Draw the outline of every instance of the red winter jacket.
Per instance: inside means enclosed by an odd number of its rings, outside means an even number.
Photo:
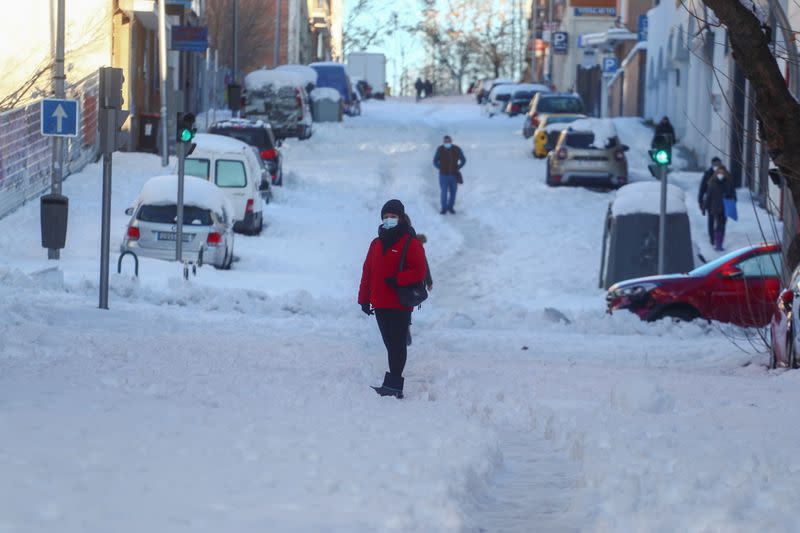
[[[407,234],[403,236],[384,253],[382,244],[379,238],[373,239],[364,263],[358,298],[359,305],[370,303],[375,309],[399,309],[412,310],[413,308],[401,305],[398,299],[396,290],[386,284],[385,277],[396,277],[399,286],[407,286],[424,280],[427,271],[425,255],[423,247],[419,240]],[[409,238],[411,241],[407,253],[403,272],[398,273],[400,258],[404,244]]]

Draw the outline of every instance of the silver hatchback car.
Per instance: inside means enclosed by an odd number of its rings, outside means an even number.
[[[551,186],[568,185],[618,188],[628,183],[628,164],[625,152],[629,150],[628,146],[621,143],[612,124],[605,123],[600,127],[591,127],[598,119],[582,119],[573,123],[566,129],[562,131],[554,148],[547,156],[547,166],[546,183]]]
[[[185,201],[183,217],[183,242],[182,255],[184,260],[197,261],[202,251],[202,262],[223,269],[229,269],[233,263],[234,237],[229,204],[223,194],[209,181],[186,176]],[[125,213],[131,216],[121,247],[121,253],[130,251],[139,256],[175,261],[177,208],[174,197],[177,184],[177,176],[163,176],[150,179],[144,186],[135,206],[127,209]]]

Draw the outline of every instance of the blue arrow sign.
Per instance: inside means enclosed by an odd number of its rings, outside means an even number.
[[[55,99],[44,99],[41,104],[40,122],[41,124],[41,134],[45,136],[77,136],[79,120],[79,109],[77,100]]]

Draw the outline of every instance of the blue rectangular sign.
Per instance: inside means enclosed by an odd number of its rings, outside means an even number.
[[[193,52],[205,52],[208,47],[208,26],[172,26],[171,33],[172,41],[171,46],[171,50]]]
[[[552,43],[552,49],[555,54],[564,54],[568,53],[568,32],[558,31],[552,33],[551,41]]]
[[[648,18],[646,14],[643,14],[638,17],[638,24],[637,31],[638,41],[646,41],[648,34]]]
[[[604,57],[602,61],[602,72],[605,74],[614,74],[618,69],[619,63],[617,57]]]
[[[575,7],[574,12],[575,16],[616,16],[616,7]]]
[[[77,136],[79,120],[79,109],[77,100],[59,99],[43,99],[41,105],[40,114],[41,134],[45,136]]]

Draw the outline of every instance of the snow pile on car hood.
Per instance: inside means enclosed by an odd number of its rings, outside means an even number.
[[[594,133],[594,140],[592,146],[599,149],[605,149],[607,145],[608,140],[617,136],[616,129],[613,122],[609,119],[585,118],[573,122],[568,126],[575,131],[585,131]]]
[[[554,122],[548,122],[544,128],[545,132],[559,131],[559,132],[565,129],[569,128],[573,126],[575,122],[582,119],[576,118],[570,121]]]
[[[276,69],[269,70],[263,69],[250,72],[245,78],[245,88],[248,90],[261,90],[270,85],[277,88],[284,87],[303,87],[308,83],[305,80],[307,76],[290,69],[284,69],[280,70]]]
[[[237,139],[223,135],[203,133],[197,133],[193,141],[196,145],[195,152],[202,151],[206,151],[224,153],[242,153],[249,149],[249,145],[246,143]]]
[[[617,216],[636,214],[660,214],[660,182],[640,182],[627,185],[619,189],[616,194],[616,198],[612,202],[612,215]],[[667,214],[678,214],[687,212],[684,191],[676,185],[667,184]]]
[[[318,76],[317,72],[309,66],[297,64],[288,64],[286,65],[279,65],[273,70],[281,72],[289,72],[295,75],[299,81],[303,81],[302,85],[305,86],[309,84],[315,85],[317,84]]]
[[[312,100],[330,100],[336,102],[341,101],[341,95],[338,90],[332,88],[326,87],[321,88],[316,88],[312,90],[310,96]]]
[[[233,210],[223,192],[214,184],[204,179],[186,175],[184,181],[184,205],[197,207],[210,210],[221,215],[224,209],[230,214]],[[175,205],[177,201],[177,193],[178,175],[163,175],[151,178],[143,186],[137,200],[136,205]]]

